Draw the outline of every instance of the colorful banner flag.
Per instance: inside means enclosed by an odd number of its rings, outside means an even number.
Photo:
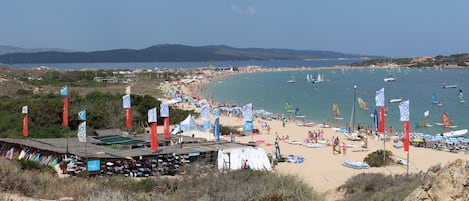
[[[131,110],[131,108],[126,108],[126,128],[130,129],[132,126]]]
[[[214,127],[213,132],[214,132],[214,136],[219,143],[220,139],[220,122],[219,117],[217,117],[214,123]]]
[[[247,105],[243,106],[243,119],[246,121],[252,121],[252,113],[253,115],[252,103],[248,103],[250,104],[245,104]]]
[[[160,117],[169,117],[169,104],[167,103],[161,103],[160,106]]]
[[[384,88],[379,89],[381,90],[376,91],[375,102],[376,100],[376,106],[379,107],[384,107],[385,103],[384,105],[385,101],[384,92]]]
[[[204,104],[201,108],[201,118],[204,119],[209,120],[210,118],[210,105],[208,104]]]
[[[126,95],[122,97],[123,99],[123,107],[124,109],[131,108],[131,106],[130,95]]]
[[[243,130],[246,131],[252,131],[253,130],[253,126],[252,121],[246,121],[243,127]]]
[[[68,96],[68,85],[63,86],[60,90],[60,95],[63,96]]]
[[[28,137],[28,114],[26,114],[28,113],[24,114],[23,123],[23,135],[24,137]]]
[[[378,131],[379,125],[379,120],[378,120],[379,118],[377,110],[375,108],[374,113],[373,119],[374,121],[374,130],[377,131]]]
[[[407,100],[399,103],[400,117],[400,121],[409,121],[410,117],[408,116],[410,116],[409,107],[409,100]]]
[[[86,121],[84,121],[80,123],[78,127],[78,134],[77,134],[79,142],[86,142]]]
[[[28,106],[23,106],[22,109],[22,114],[24,114],[23,123],[23,136],[27,137],[28,135]]]
[[[378,132],[383,133],[385,132],[385,108],[383,107],[381,107],[379,114],[380,115],[379,120],[379,127]]]
[[[150,122],[150,141],[151,149],[154,151],[158,151],[158,143],[157,128],[157,124],[156,122],[152,122],[151,124]]]
[[[409,151],[410,135],[409,136],[410,130],[410,123],[407,121],[403,123],[404,129],[404,151]]]
[[[216,107],[218,108],[215,108],[212,112],[213,115],[219,117],[220,115],[220,108]]]
[[[164,118],[164,135],[166,140],[170,140],[170,126],[169,117],[165,117],[167,118]]]
[[[86,110],[85,109],[78,112],[78,120],[85,121],[86,121]]]
[[[149,109],[148,112],[148,122],[151,123],[157,122],[157,117],[156,106],[155,108]]]
[[[63,113],[63,124],[64,126],[68,126],[68,96],[65,96],[63,102],[64,102]]]

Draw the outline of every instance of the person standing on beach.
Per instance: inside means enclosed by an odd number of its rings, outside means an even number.
[[[270,134],[270,129],[271,131],[270,125],[267,125],[267,133]]]

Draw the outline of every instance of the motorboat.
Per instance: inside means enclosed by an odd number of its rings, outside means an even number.
[[[384,81],[387,82],[392,82],[396,81],[396,78],[392,76],[388,76],[384,78]]]
[[[388,102],[391,103],[398,103],[402,101],[402,98],[392,98],[394,99],[389,99]]]
[[[438,134],[443,136],[446,137],[460,137],[464,135],[468,132],[468,129],[460,129],[462,130],[458,130],[446,132],[440,134]]]
[[[456,84],[448,84],[444,83],[443,86],[443,88],[456,88],[459,86]]]

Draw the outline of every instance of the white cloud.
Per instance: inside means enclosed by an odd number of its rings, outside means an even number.
[[[254,6],[250,5],[245,8],[239,6],[235,4],[232,4],[231,6],[231,10],[236,13],[239,14],[243,14],[248,13],[246,14],[252,15],[256,14],[256,10]]]
[[[249,5],[247,9],[249,14],[253,15],[256,14],[256,9],[251,5]]]

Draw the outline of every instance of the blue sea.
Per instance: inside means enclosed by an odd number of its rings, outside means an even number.
[[[344,70],[281,71],[245,74],[230,76],[212,83],[205,92],[206,96],[213,97],[217,102],[242,105],[252,102],[254,109],[264,109],[270,112],[293,115],[285,111],[284,105],[287,100],[294,108],[298,107],[307,120],[318,123],[327,122],[335,126],[345,127],[352,117],[352,109],[355,99],[354,85],[358,86],[356,96],[365,100],[369,106],[368,110],[361,109],[355,101],[355,123],[361,123],[367,125],[373,125],[373,119],[370,114],[376,109],[375,96],[377,90],[384,88],[386,101],[385,106],[388,112],[386,119],[386,128],[393,127],[396,132],[403,132],[402,124],[399,120],[400,116],[398,103],[389,103],[387,99],[401,98],[410,101],[410,114],[411,132],[416,132],[428,134],[437,134],[442,132],[443,128],[434,122],[441,122],[441,116],[444,111],[452,120],[453,124],[458,126],[455,130],[469,128],[469,102],[460,103],[458,97],[458,90],[469,90],[469,70],[459,69],[444,69],[426,68],[422,69],[408,68],[370,69],[350,69]],[[314,85],[307,82],[306,74],[324,73],[325,82]],[[335,120],[331,109],[333,103],[338,103],[343,120]],[[417,122],[426,121],[434,126],[430,127],[416,127]],[[440,107],[432,101],[433,94],[444,104]],[[393,82],[386,82],[382,79],[388,76],[394,76],[397,80]],[[458,88],[443,88],[443,83],[452,84],[457,84]],[[297,83],[287,83],[292,77],[296,79]],[[428,110],[429,115],[426,119],[423,113]]]
[[[411,131],[432,134],[442,133],[442,128],[434,123],[441,122],[441,114],[445,111],[457,127],[452,130],[469,128],[469,101],[462,103],[458,102],[458,90],[469,91],[469,70],[459,69],[444,69],[426,68],[418,69],[404,68],[382,69],[367,69],[359,68],[343,70],[282,71],[245,74],[226,77],[222,80],[213,82],[206,90],[203,95],[213,97],[217,102],[242,105],[252,102],[255,109],[264,109],[273,113],[288,114],[283,107],[287,100],[294,107],[299,107],[306,120],[321,123],[325,121],[335,126],[344,126],[350,122],[353,104],[355,100],[353,86],[357,86],[357,97],[361,97],[368,103],[369,109],[365,110],[359,108],[356,102],[355,123],[361,123],[372,126],[373,120],[370,115],[376,107],[374,98],[377,90],[385,88],[385,99],[402,98],[410,101],[410,111]],[[88,68],[109,69],[174,69],[207,67],[246,66],[251,65],[263,67],[295,67],[301,69],[301,67],[320,67],[342,65],[362,61],[362,59],[343,59],[339,60],[288,60],[193,62],[109,63],[70,63],[48,64],[11,64],[12,67],[27,68],[35,66],[46,66],[69,70]],[[386,128],[392,126],[396,132],[402,132],[402,124],[399,120],[399,112],[398,103],[386,103],[388,114],[386,118]],[[313,86],[306,81],[306,74],[314,74],[317,73],[324,74],[325,82]],[[333,102],[339,104],[342,120],[333,119],[332,108]],[[425,120],[434,126],[432,127],[415,127],[417,123]],[[431,101],[434,94],[443,102],[443,106],[438,106]],[[443,83],[458,84],[457,88],[443,89]],[[398,79],[394,82],[384,82],[384,78],[391,75]],[[297,83],[287,83],[292,77],[296,79]],[[428,110],[430,114],[426,119],[423,113]]]

